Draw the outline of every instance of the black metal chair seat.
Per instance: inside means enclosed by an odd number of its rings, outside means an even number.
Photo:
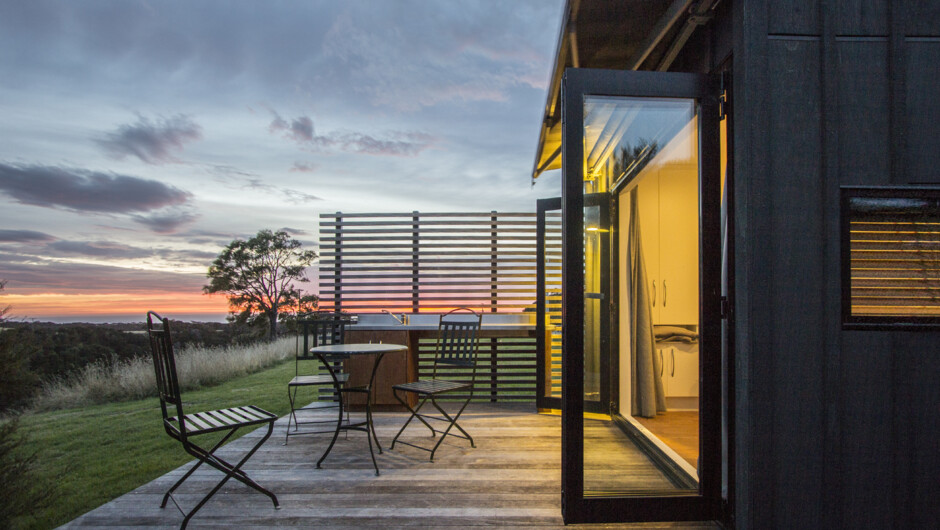
[[[394,385],[392,389],[401,391],[412,392],[421,395],[430,395],[472,388],[472,384],[446,380],[435,380],[421,380],[414,382]]]
[[[394,448],[396,442],[430,452],[430,460],[433,461],[434,454],[446,437],[451,436],[467,440],[475,447],[472,437],[456,422],[472,398],[476,375],[476,363],[482,315],[468,308],[458,308],[440,317],[436,350],[432,378],[401,384],[393,385],[393,395],[411,414],[393,440],[390,447]],[[432,449],[398,439],[415,417],[431,431],[432,437],[442,434]],[[447,413],[437,402],[437,397],[461,391],[468,391],[459,410],[453,415]],[[463,380],[437,378],[441,366],[454,373],[460,372]],[[408,393],[416,394],[421,399],[417,407],[412,408],[403,396]],[[421,409],[428,401],[436,409],[436,413],[429,414],[421,413]],[[442,431],[430,425],[429,420],[444,422],[448,425]],[[453,428],[457,429],[461,434],[450,432]]]
[[[186,452],[198,460],[166,493],[160,505],[163,509],[171,498],[184,517],[181,528],[185,528],[195,514],[228,480],[233,478],[270,498],[275,508],[279,508],[278,499],[273,493],[255,482],[241,468],[270,436],[277,416],[252,405],[192,413],[184,413],[168,319],[164,319],[154,312],[147,312],[147,324],[164,427],[168,435],[180,442]],[[223,477],[187,514],[172,496],[173,492],[203,464],[207,464],[223,473]],[[266,432],[242,457],[237,463],[230,463],[214,453],[239,430],[263,425],[267,426]],[[207,449],[194,441],[199,435],[224,432],[223,436]],[[171,417],[170,411],[177,413]]]
[[[245,406],[208,411],[185,415],[182,422],[188,435],[197,435],[240,427],[247,427],[264,424],[276,420],[277,416],[257,407],[249,405]],[[168,429],[178,437],[180,433],[180,423],[178,417],[169,417],[165,422]]]

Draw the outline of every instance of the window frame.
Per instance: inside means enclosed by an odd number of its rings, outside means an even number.
[[[840,228],[841,314],[842,328],[848,330],[899,330],[932,331],[940,330],[940,316],[864,315],[853,315],[852,308],[851,241],[850,228],[851,218],[850,201],[854,198],[920,198],[927,197],[940,200],[940,186],[840,186]]]

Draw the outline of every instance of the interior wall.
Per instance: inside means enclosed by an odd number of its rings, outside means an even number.
[[[940,2],[885,0],[757,0],[734,2],[735,243],[736,381],[736,515],[738,528],[927,528],[940,519],[940,483],[934,475],[940,466],[937,438],[940,434],[940,336],[939,332],[843,331],[840,321],[839,185],[881,185],[940,184],[940,102],[935,93],[940,58]]]

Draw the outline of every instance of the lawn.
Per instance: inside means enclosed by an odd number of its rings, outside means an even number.
[[[163,429],[158,398],[153,398],[21,416],[19,432],[28,435],[27,447],[38,452],[38,479],[57,485],[51,507],[38,512],[22,523],[30,528],[51,528],[59,526],[192,460],[182,449],[180,444],[166,435]],[[292,359],[265,370],[214,386],[182,393],[188,411],[215,409],[252,403],[281,417],[289,411],[285,385],[295,373]]]

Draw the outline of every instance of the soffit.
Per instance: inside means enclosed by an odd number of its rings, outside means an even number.
[[[532,176],[533,181],[544,171],[561,168],[561,124],[560,93],[561,79],[565,69],[571,67],[609,69],[652,69],[658,64],[668,44],[679,30],[676,22],[686,17],[693,0],[568,0],[563,16],[540,134]]]

